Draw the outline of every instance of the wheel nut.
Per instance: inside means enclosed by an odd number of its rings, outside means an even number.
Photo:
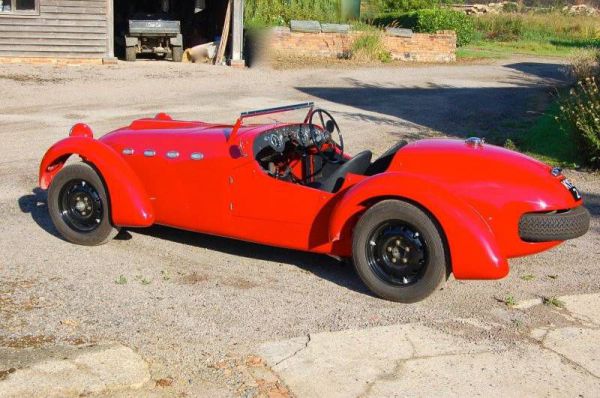
[[[407,258],[403,258],[402,261],[405,265],[408,261],[408,259]]]
[[[388,246],[387,249],[388,252],[392,252],[392,248]]]
[[[397,262],[397,259],[396,258],[392,258],[392,262],[395,263]]]
[[[400,240],[396,240],[396,245],[399,246],[400,246],[401,243]]]

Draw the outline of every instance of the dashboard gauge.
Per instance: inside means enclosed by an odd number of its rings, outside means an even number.
[[[298,140],[301,145],[305,147],[309,147],[311,145],[312,141],[311,136],[310,127],[306,126],[300,126],[300,127],[297,134]]]
[[[275,132],[277,133],[272,133],[269,140],[269,143],[274,150],[278,152],[283,152],[285,149],[285,143],[284,139],[283,134]]]

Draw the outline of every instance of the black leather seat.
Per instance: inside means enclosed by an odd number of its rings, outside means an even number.
[[[408,142],[404,140],[397,143],[389,149],[370,165],[364,175],[370,176],[381,173],[386,171],[394,157],[397,152],[402,148],[408,144]]]
[[[350,173],[360,175],[364,175],[371,163],[372,152],[367,150],[356,155],[342,165],[329,176],[319,181],[309,184],[312,187],[332,193],[337,192],[341,187],[347,174]]]

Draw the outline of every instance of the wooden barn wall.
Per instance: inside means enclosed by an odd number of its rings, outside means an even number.
[[[103,58],[107,53],[108,27],[107,8],[108,0],[40,0],[39,15],[25,16],[0,13],[0,57],[41,57],[64,58]]]

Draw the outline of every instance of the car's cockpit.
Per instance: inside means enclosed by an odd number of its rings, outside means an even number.
[[[397,144],[371,164],[372,152],[367,150],[350,157],[344,153],[343,139],[336,121],[328,112],[318,109],[308,117],[308,123],[288,124],[276,127],[263,133],[255,139],[253,147],[254,157],[264,172],[273,178],[314,188],[333,193],[337,192],[342,186],[348,173],[360,175],[374,175],[387,170],[395,154],[402,146],[407,145],[404,141]],[[312,123],[315,115],[319,117],[321,124]]]

